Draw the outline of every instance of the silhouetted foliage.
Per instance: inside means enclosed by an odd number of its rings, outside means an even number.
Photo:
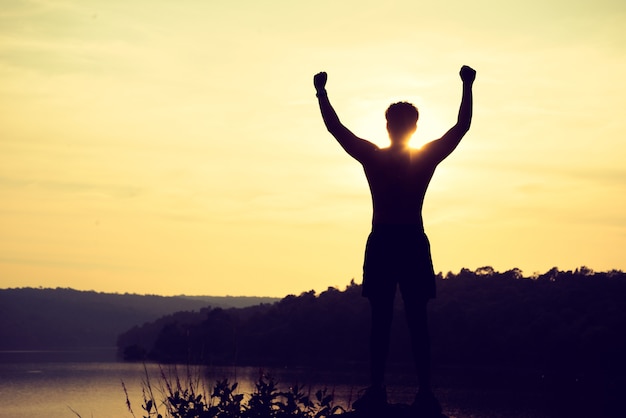
[[[618,405],[626,386],[626,306],[626,274],[620,271],[594,272],[585,266],[573,271],[561,271],[556,268],[527,277],[517,268],[500,273],[486,265],[475,270],[463,269],[457,273],[439,274],[437,278],[438,296],[429,306],[434,367],[451,366],[468,370],[465,383],[454,383],[473,387],[492,381],[503,383],[521,390],[530,385],[543,394],[546,405],[553,405],[558,416],[600,416]],[[129,346],[140,347],[150,360],[183,363],[253,365],[264,367],[277,366],[306,366],[333,369],[357,366],[361,371],[367,368],[367,342],[369,326],[369,308],[359,286],[352,283],[344,290],[329,289],[317,295],[312,291],[288,296],[276,304],[228,310],[207,309],[198,314],[171,316],[120,335],[120,349]],[[402,303],[399,296],[396,301],[389,360],[392,366],[413,370]],[[514,376],[504,370],[520,370],[518,383],[507,380]]]
[[[463,269],[457,274],[449,273],[437,279],[438,297],[430,306],[433,361],[438,364],[521,366],[583,374],[595,370],[620,367],[624,369],[622,357],[626,349],[626,308],[626,274],[620,271],[596,273],[585,267],[572,271],[560,271],[554,268],[545,273],[524,277],[520,269],[497,272],[487,265],[474,271]],[[140,347],[149,360],[186,363],[254,365],[265,366],[312,365],[332,368],[366,362],[369,319],[367,301],[360,296],[361,286],[351,283],[344,291],[331,288],[317,295],[312,291],[286,297],[276,304],[255,306],[242,309],[207,309],[195,314],[170,316],[123,333],[119,339],[119,348]],[[408,340],[402,305],[398,296],[396,308],[390,358],[391,363],[411,363]]]
[[[331,288],[317,296],[311,291],[303,293],[299,296],[289,295],[277,303],[270,305],[265,304],[239,309],[204,309],[197,313],[176,313],[139,327],[135,327],[119,337],[118,346],[127,359],[136,360],[150,359],[165,362],[215,364],[263,364],[263,366],[278,365],[329,363],[335,361],[343,364],[354,361],[353,335],[356,330],[360,336],[357,340],[361,354],[357,356],[357,360],[364,360],[366,353],[364,348],[368,326],[362,315],[368,315],[368,305],[360,295],[360,287],[352,283],[344,292]],[[320,350],[320,346],[327,346],[333,349]],[[134,352],[146,357],[133,357]],[[328,358],[331,353],[337,358]]]
[[[147,374],[142,386],[143,402],[142,407],[142,418],[315,418],[324,418],[345,411],[342,407],[333,403],[334,397],[326,388],[316,391],[313,398],[306,394],[303,387],[294,384],[285,391],[280,390],[277,381],[270,376],[261,375],[255,383],[255,390],[248,395],[237,393],[237,383],[230,384],[227,379],[215,381],[212,392],[207,391],[207,387],[201,376],[192,376],[188,371],[186,379],[180,377],[175,369],[173,377],[168,377],[161,368],[161,378],[155,388]],[[131,415],[135,417],[125,384],[121,382],[126,396],[126,404]],[[154,393],[161,393],[161,398],[155,397]]]

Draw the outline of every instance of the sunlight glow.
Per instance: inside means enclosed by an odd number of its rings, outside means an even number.
[[[506,2],[489,4],[487,16],[478,5],[459,1],[428,4],[402,0],[392,8],[382,2],[287,2],[279,8],[268,8],[264,2],[250,2],[244,9],[228,2],[84,2],[65,0],[43,8],[36,2],[9,2],[0,14],[0,215],[0,287],[41,286],[167,294],[262,295],[278,296],[361,280],[364,245],[371,219],[371,203],[362,168],[343,152],[323,126],[311,78],[318,71],[329,72],[329,97],[342,122],[357,135],[385,148],[389,144],[384,113],[392,102],[407,101],[416,104],[421,115],[411,145],[416,148],[441,136],[455,124],[461,95],[460,66],[467,63],[477,70],[472,127],[457,150],[438,168],[426,198],[424,215],[438,271],[491,265],[502,271],[516,266],[526,273],[557,267],[567,270],[585,264],[596,270],[626,268],[620,249],[626,248],[624,201],[626,194],[625,161],[626,56],[623,2],[579,3],[574,7],[545,8],[546,1],[532,0],[513,6]]]
[[[409,97],[405,99],[383,101],[379,100],[365,104],[361,103],[356,109],[337,109],[338,113],[345,113],[350,116],[341,121],[358,136],[376,144],[380,147],[385,147],[389,145],[388,133],[386,129],[385,111],[390,104],[402,100],[412,103],[417,106],[420,113],[417,129],[410,142],[411,147],[419,149],[425,144],[441,137],[457,121],[453,119],[446,121],[439,115],[439,111],[434,105],[420,97]],[[458,112],[459,103],[450,102],[450,113]]]

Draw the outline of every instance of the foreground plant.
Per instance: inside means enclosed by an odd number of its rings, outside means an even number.
[[[290,417],[307,418],[323,418],[343,412],[343,407],[333,404],[334,395],[328,393],[326,388],[317,391],[313,400],[303,392],[303,387],[295,385],[284,391],[280,391],[276,382],[272,377],[261,375],[255,385],[255,390],[247,397],[237,392],[238,383],[231,384],[227,379],[217,381],[208,397],[205,386],[199,378],[193,378],[189,368],[184,385],[176,371],[173,377],[168,377],[161,367],[161,378],[157,389],[161,396],[159,400],[155,397],[153,387],[146,368],[145,371],[146,377],[142,384],[143,405],[141,405],[143,418],[286,418]],[[127,407],[132,416],[136,418],[124,383],[122,382]]]

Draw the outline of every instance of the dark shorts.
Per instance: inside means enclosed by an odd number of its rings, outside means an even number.
[[[398,284],[403,298],[427,300],[436,297],[435,278],[428,239],[421,227],[414,225],[375,225],[368,238],[365,253],[362,295],[371,298],[379,297],[384,298],[393,297]]]

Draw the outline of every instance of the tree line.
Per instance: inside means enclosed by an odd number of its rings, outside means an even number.
[[[438,297],[429,304],[433,359],[434,364],[518,366],[582,373],[588,370],[625,370],[623,356],[626,351],[626,274],[621,271],[595,272],[585,266],[572,271],[552,270],[526,277],[518,268],[499,273],[488,266],[474,270],[464,269],[457,273],[439,274],[437,278]],[[287,296],[278,302],[237,309],[205,308],[197,312],[179,312],[131,329],[118,337],[119,354],[128,360],[149,360],[165,362],[223,365],[346,367],[365,364],[368,353],[369,307],[366,299],[361,296],[361,286],[352,282],[343,290],[330,288],[319,294],[313,291]],[[411,364],[408,335],[400,297],[396,301],[390,358],[392,364]]]

